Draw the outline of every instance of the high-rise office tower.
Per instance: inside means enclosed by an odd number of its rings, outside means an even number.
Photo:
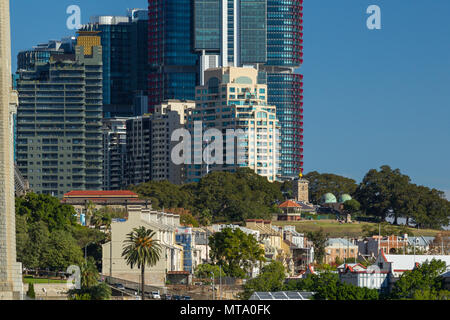
[[[17,117],[17,164],[24,177],[29,180],[30,188],[36,192],[50,194],[61,197],[67,192],[73,190],[102,190],[102,50],[97,32],[79,31],[75,54],[58,54],[50,57],[49,63],[37,63],[27,69],[18,71],[20,77],[17,85],[19,93],[19,105]]]
[[[10,31],[10,21],[9,17],[10,9],[8,0],[0,0],[0,60],[2,64],[0,67],[0,300],[22,299],[23,290],[22,277],[22,268],[21,263],[16,262],[16,239],[15,216],[14,183],[14,173],[13,150],[12,144],[13,138],[12,112],[17,107],[17,93],[12,90],[11,77],[11,54]]]
[[[205,86],[196,86],[196,106],[188,116],[187,126],[193,140],[191,149],[192,153],[191,164],[187,164],[186,182],[195,182],[210,171],[216,170],[233,172],[240,167],[249,167],[258,174],[265,177],[272,182],[279,179],[279,128],[279,123],[276,117],[276,107],[267,103],[267,86],[262,79],[258,78],[258,71],[251,67],[225,67],[221,68],[211,68],[205,72]],[[214,143],[222,150],[212,156],[221,163],[199,164],[197,160],[198,155],[205,160],[206,145]],[[210,128],[218,129],[222,139],[209,137],[206,130]],[[229,141],[226,136],[228,129],[236,133],[236,137]],[[196,131],[196,121],[199,126],[200,132]],[[222,140],[222,148],[218,141]],[[221,153],[223,158],[219,158]]]
[[[267,72],[268,98],[269,103],[277,106],[277,115],[281,125],[281,170],[284,178],[291,178],[298,177],[299,173],[303,171],[303,76],[296,71],[301,65],[303,61],[303,0],[267,0],[267,61],[260,69]]]
[[[266,77],[268,89],[268,103],[277,107],[277,115],[280,121],[282,142],[281,149],[281,168],[282,176],[287,179],[298,176],[303,166],[303,77],[295,71],[302,65],[303,0],[194,0],[194,49],[199,55],[199,83],[204,84],[204,71],[210,68],[222,66],[234,66],[238,67],[250,65],[256,67],[260,73],[260,77]]]
[[[190,100],[194,100],[195,94],[195,87],[198,81],[198,67],[197,69],[198,56],[193,50],[193,8],[191,0],[149,0],[148,44],[148,60],[150,69],[148,79],[148,96],[149,112],[153,112],[155,106],[166,100],[173,99]]]
[[[126,171],[126,124],[127,118],[105,118],[103,121],[103,125],[102,129],[103,133],[103,190],[119,190],[126,187],[125,177]]]
[[[127,117],[135,115],[134,110],[135,97],[147,92],[148,62],[148,47],[147,43],[148,31],[148,11],[143,9],[130,9],[127,16],[97,16],[91,17],[89,24],[83,26],[80,30],[91,31],[98,31],[101,38],[103,67],[103,91],[104,115],[106,118],[113,117]]]

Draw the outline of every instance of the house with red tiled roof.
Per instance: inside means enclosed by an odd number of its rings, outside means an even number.
[[[88,190],[84,191],[76,190],[64,194],[64,196],[60,203],[72,205],[77,213],[79,217],[86,214],[90,203],[94,203],[94,209],[98,210],[106,207],[111,210],[116,211],[127,211],[130,206],[138,206],[144,208],[151,208],[151,204],[149,200],[139,198],[138,194],[128,190],[108,190],[104,191],[100,190]]]
[[[302,207],[296,202],[292,200],[288,200],[277,206],[279,207],[281,211],[278,215],[277,221],[297,221],[301,220],[301,211]]]

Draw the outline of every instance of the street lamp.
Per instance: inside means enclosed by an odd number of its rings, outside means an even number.
[[[215,285],[214,280],[214,274],[213,272],[209,272],[212,274],[212,300],[215,300],[215,290],[214,283]]]

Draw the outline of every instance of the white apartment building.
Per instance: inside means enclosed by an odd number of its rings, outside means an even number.
[[[213,170],[228,171],[233,172],[240,167],[249,167],[258,174],[265,177],[270,181],[278,180],[280,165],[280,151],[279,122],[276,116],[276,107],[267,104],[267,85],[258,78],[258,71],[250,67],[225,67],[208,69],[204,72],[205,86],[196,86],[196,95],[195,108],[187,115],[187,127],[193,139],[192,156],[192,163],[187,165],[186,182],[198,181],[202,176]],[[203,158],[203,149],[213,142],[223,151],[223,159],[218,155],[214,155],[216,162],[207,166]],[[232,144],[227,144],[226,133],[230,128],[237,133]],[[216,129],[222,133],[222,142],[214,134],[214,139],[205,134],[210,129]],[[233,157],[233,161],[227,161],[227,150]],[[200,134],[196,128],[196,124],[201,127]]]

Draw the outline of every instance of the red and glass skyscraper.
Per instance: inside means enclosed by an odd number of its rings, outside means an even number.
[[[267,0],[267,61],[260,69],[267,71],[268,103],[277,107],[277,116],[281,125],[281,173],[284,178],[297,177],[303,170],[303,76],[297,72],[303,62],[303,0]]]

